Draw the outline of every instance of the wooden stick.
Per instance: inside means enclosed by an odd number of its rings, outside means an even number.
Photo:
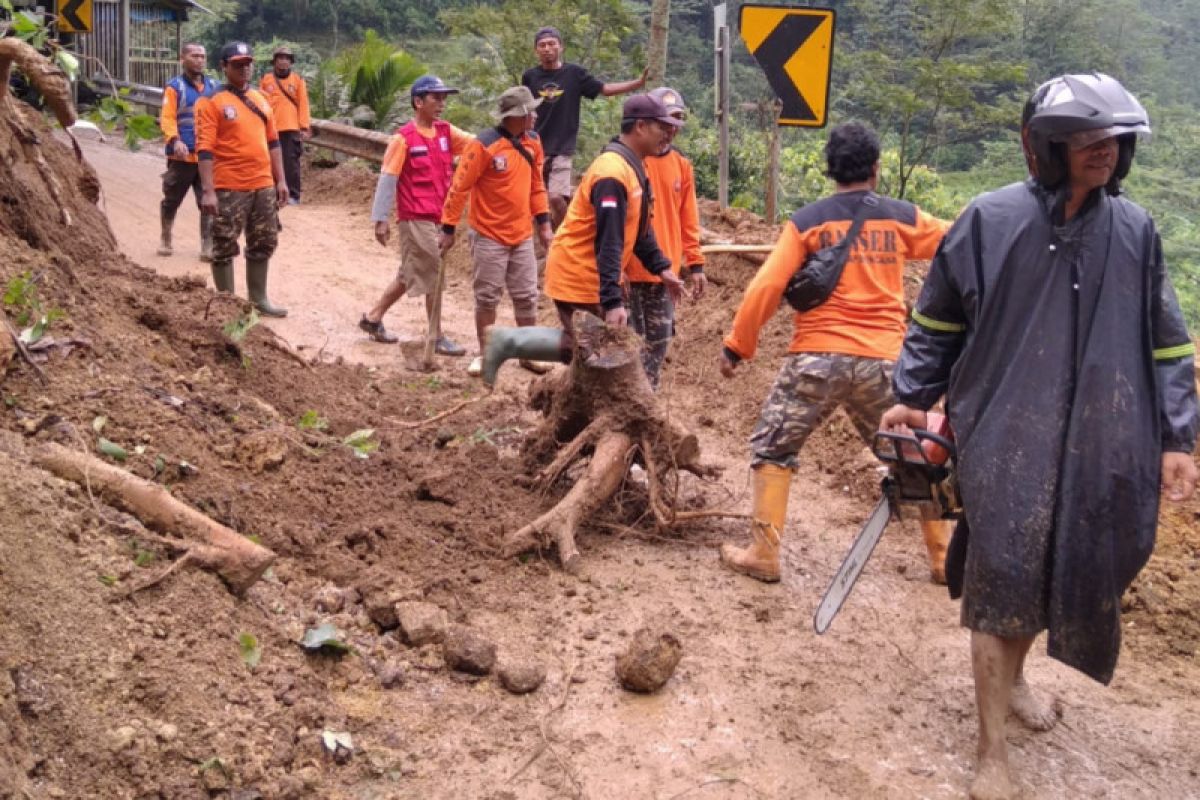
[[[714,244],[700,246],[701,253],[706,254],[732,253],[737,254],[750,254],[754,253],[767,254],[772,253],[776,245],[770,244]]]
[[[10,323],[5,315],[3,319],[6,328],[12,340],[17,353],[33,368],[41,382],[44,384],[48,383],[48,378],[45,373],[41,368],[33,359],[31,354],[25,344],[20,340],[20,335]],[[1,370],[4,365],[0,365]]]
[[[241,593],[254,584],[275,560],[275,554],[173,497],[161,486],[86,454],[50,442],[35,451],[32,458],[34,464],[62,478],[84,485],[135,516],[148,527],[183,535],[188,546],[189,560],[218,573],[235,592]]]

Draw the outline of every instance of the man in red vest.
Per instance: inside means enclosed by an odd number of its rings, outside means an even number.
[[[425,295],[427,313],[431,319],[440,257],[438,244],[439,222],[453,172],[453,158],[462,152],[473,136],[440,119],[448,95],[460,91],[446,85],[437,76],[425,75],[413,82],[410,95],[415,117],[393,135],[386,152],[378,181],[371,215],[377,241],[386,246],[390,238],[389,218],[395,214],[400,236],[401,262],[400,269],[373,308],[360,318],[359,327],[375,341],[395,344],[399,339],[384,328],[382,317],[406,292],[413,296]],[[437,353],[450,356],[463,356],[466,349],[442,335],[440,331],[435,331]]]

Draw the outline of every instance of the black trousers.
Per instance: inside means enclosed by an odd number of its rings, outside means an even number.
[[[162,175],[163,198],[161,204],[162,215],[169,218],[173,218],[190,189],[194,193],[198,209],[201,197],[202,189],[197,163],[168,159],[167,164],[167,169]]]
[[[299,201],[301,193],[301,162],[303,154],[303,142],[300,131],[283,131],[279,133],[280,146],[286,181],[289,189],[290,198]]]

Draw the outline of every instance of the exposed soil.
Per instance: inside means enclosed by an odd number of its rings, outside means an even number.
[[[393,273],[397,255],[375,244],[361,190],[336,204],[337,170],[310,181],[316,201],[286,209],[271,297],[293,311],[287,320],[260,323],[234,354],[220,328],[245,311],[242,302],[213,296],[196,254],[195,207],[180,211],[175,257],[156,258],[159,158],[92,142],[86,146],[116,243],[80,194],[74,227],[64,228],[39,196],[20,198],[39,240],[0,221],[0,283],[31,271],[46,307],[63,310],[42,364],[47,384],[18,360],[0,378],[0,798],[371,798],[416,797],[761,798],[962,797],[971,771],[974,718],[966,636],[943,589],[930,584],[916,525],[892,526],[830,634],[811,634],[811,612],[874,500],[876,465],[840,415],[810,443],[792,492],[781,585],[765,586],[721,570],[713,548],[744,526],[711,519],[664,538],[646,521],[642,489],[632,481],[581,535],[584,572],[567,576],[549,558],[498,559],[499,542],[557,499],[528,490],[516,448],[538,420],[524,403],[529,374],[507,367],[494,394],[427,428],[402,427],[482,392],[460,360],[442,359],[435,374],[406,371],[398,347],[368,343],[353,325]],[[1026,797],[1200,797],[1200,544],[1200,501],[1165,510],[1158,553],[1129,598],[1124,659],[1112,687],[1101,687],[1037,653],[1029,661],[1031,679],[1066,701],[1066,723],[1047,735],[1010,729],[1015,770]],[[723,255],[708,267],[715,284],[703,302],[683,308],[662,389],[671,415],[697,431],[706,458],[727,468],[718,482],[684,476],[680,495],[699,506],[746,509],[746,439],[791,333],[784,314],[764,330],[762,355],[725,383],[715,368],[719,344],[753,264]],[[100,435],[128,450],[127,469],[170,486],[174,495],[277,552],[277,565],[240,599],[208,571],[182,570],[128,599],[122,593],[165,567],[172,555],[124,516],[30,465],[27,450],[48,439],[94,451]],[[498,680],[447,669],[438,642],[408,647],[386,615],[393,601],[428,602],[497,645],[499,662],[546,669],[545,683],[528,695],[511,695]],[[682,646],[682,659],[665,688],[644,697],[619,688],[613,661],[641,627],[667,628]],[[473,342],[467,259],[461,245],[448,262],[447,332],[465,343]],[[341,656],[308,654],[296,644],[307,627],[332,621],[353,651]],[[91,181],[89,169],[45,132],[47,159],[68,184]],[[761,221],[707,217],[705,226],[760,243],[773,237]],[[424,329],[422,303],[405,298],[387,320],[415,341]],[[379,449],[360,459],[340,440],[362,428],[374,428]],[[251,670],[238,648],[241,633],[256,636],[262,661]],[[325,731],[352,735],[353,751],[323,748]],[[324,431],[300,429],[305,414],[325,421]],[[0,172],[0,202],[12,197],[12,180]]]

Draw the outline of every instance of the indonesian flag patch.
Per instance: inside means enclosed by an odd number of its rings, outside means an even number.
[[[609,208],[614,209],[618,208],[618,198],[615,196],[603,196],[600,204],[601,208]]]

